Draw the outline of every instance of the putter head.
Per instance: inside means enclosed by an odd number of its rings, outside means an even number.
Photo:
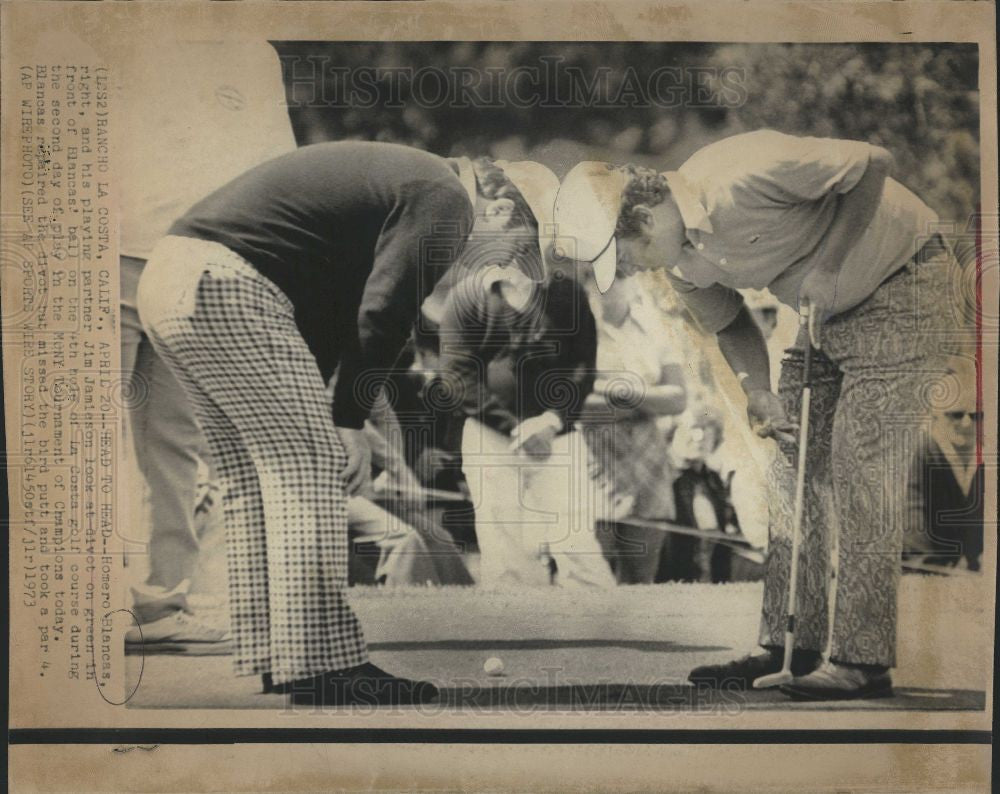
[[[776,673],[759,677],[753,681],[753,689],[764,689],[771,688],[790,683],[795,677],[790,670],[784,669]]]

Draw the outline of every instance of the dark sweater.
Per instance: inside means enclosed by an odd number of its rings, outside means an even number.
[[[371,407],[371,399],[403,346],[423,299],[460,253],[473,222],[473,207],[454,170],[440,157],[404,146],[365,142],[340,142],[310,145],[251,169],[195,205],[168,230],[170,234],[219,242],[241,256],[286,294],[295,308],[296,323],[326,379],[339,367],[333,409],[335,423],[343,427],[361,427]]]
[[[596,350],[596,328],[585,290],[573,279],[565,278],[540,288],[528,312],[516,316],[501,294],[499,283],[486,290],[455,287],[445,305],[440,328],[440,376],[446,385],[441,393],[457,394],[461,400],[445,425],[441,446],[451,452],[461,452],[461,431],[466,417],[476,418],[505,435],[523,420],[550,411],[560,415],[566,431],[571,428],[593,386],[595,378]]]

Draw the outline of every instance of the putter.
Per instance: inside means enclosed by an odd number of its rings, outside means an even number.
[[[804,358],[802,393],[801,398],[796,486],[793,518],[791,563],[790,564],[788,605],[782,669],[778,672],[757,678],[753,683],[754,689],[766,689],[786,684],[792,681],[794,677],[791,671],[795,632],[795,617],[799,554],[804,504],[805,479],[808,445],[809,415],[810,411],[812,347],[811,339],[807,336]],[[800,316],[800,325],[808,331],[810,327],[811,306],[806,303]]]

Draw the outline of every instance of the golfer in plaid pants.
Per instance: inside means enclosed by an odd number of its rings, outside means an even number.
[[[368,451],[360,432],[373,398],[403,345],[423,298],[460,252],[473,223],[474,202],[453,167],[437,156],[391,144],[348,142],[310,145],[252,169],[193,206],[153,251],[139,284],[139,314],[153,343],[185,389],[204,430],[225,488],[225,516],[236,673],[263,675],[266,690],[290,691],[294,703],[421,702],[437,695],[432,684],[396,678],[369,663],[361,627],[345,599],[348,552],[346,495],[356,492],[369,472]],[[339,367],[331,411],[324,384]]]

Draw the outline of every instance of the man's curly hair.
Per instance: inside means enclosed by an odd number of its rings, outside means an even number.
[[[534,278],[540,278],[545,274],[538,242],[538,224],[529,206],[523,196],[502,169],[490,157],[482,156],[471,161],[476,176],[478,193],[484,198],[491,200],[506,198],[513,202],[514,208],[501,234],[504,245],[508,247],[511,260],[517,262],[521,270]]]
[[[665,177],[654,169],[627,163],[622,169],[628,178],[622,196],[622,202],[616,227],[615,236],[624,238],[635,237],[640,234],[641,226],[635,211],[636,206],[641,205],[652,207],[665,201],[670,192]]]
[[[509,229],[518,228],[530,228],[537,229],[537,223],[529,206],[521,194],[500,167],[496,165],[491,157],[481,156],[471,161],[476,176],[478,191],[486,199],[493,200],[504,198],[510,199],[514,204],[514,210],[505,228]]]

